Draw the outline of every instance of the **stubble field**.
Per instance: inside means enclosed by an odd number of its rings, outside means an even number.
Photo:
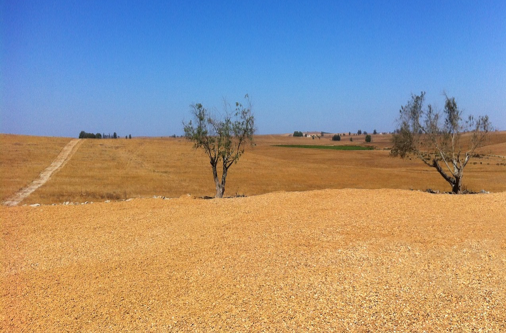
[[[505,136],[500,132],[482,152],[488,154],[466,168],[466,183],[471,190],[485,189],[496,193],[456,196],[409,191],[409,188],[447,190],[447,185],[417,161],[388,158],[388,140],[377,138],[375,144],[379,149],[371,151],[335,151],[271,147],[275,144],[299,144],[300,139],[277,136],[259,137],[256,145],[231,170],[226,193],[249,196],[207,201],[197,197],[214,194],[207,160],[187,143],[176,139],[87,140],[55,176],[22,203],[58,203],[64,201],[96,201],[87,205],[56,205],[0,207],[2,235],[2,258],[1,331],[299,331],[506,331],[506,195]],[[6,182],[17,152],[2,157],[2,183]],[[177,198],[167,200],[148,198],[155,195]],[[16,190],[8,186],[3,195]]]
[[[342,142],[334,142],[328,137],[321,140],[279,136],[259,136],[255,138],[256,145],[245,153],[238,164],[232,166],[227,179],[226,196],[244,195],[248,196],[281,191],[298,191],[351,188],[373,189],[382,188],[449,191],[450,187],[435,170],[427,167],[419,160],[402,159],[389,157],[390,135],[375,135],[371,144],[377,149],[369,151],[344,151],[274,147],[280,144],[365,145],[364,136],[353,136],[354,141],[350,142],[345,135]],[[20,204],[76,202],[115,200],[139,197],[163,196],[172,198],[187,194],[198,196],[213,196],[215,192],[210,165],[202,150],[193,150],[191,144],[180,138],[85,140],[68,163],[43,186]],[[1,201],[20,189],[23,178],[27,185],[58,153],[65,143],[65,139],[55,139],[55,146],[48,139],[37,142],[36,137],[0,136],[1,149],[9,152],[1,155],[0,166],[3,187]],[[480,150],[485,156],[471,160],[464,173],[464,184],[469,190],[497,192],[506,191],[506,132],[493,133],[487,145]],[[23,169],[31,169],[31,174],[16,175]]]

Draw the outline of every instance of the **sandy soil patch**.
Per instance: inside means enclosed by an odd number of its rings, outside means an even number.
[[[345,190],[275,193],[251,197],[219,200],[177,199],[135,199],[129,202],[116,202],[74,206],[0,207],[2,235],[1,248],[2,305],[0,331],[83,331],[102,332],[135,330],[140,331],[333,331],[478,331],[506,331],[506,222],[506,193],[456,196],[397,190]]]

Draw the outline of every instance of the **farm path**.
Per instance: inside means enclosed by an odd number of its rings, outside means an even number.
[[[17,205],[26,198],[32,193],[47,182],[51,177],[54,173],[61,169],[70,159],[77,150],[80,145],[82,144],[83,140],[77,139],[73,139],[65,146],[53,162],[45,170],[40,173],[39,177],[30,184],[22,189],[4,202],[4,205],[9,206],[15,206]]]

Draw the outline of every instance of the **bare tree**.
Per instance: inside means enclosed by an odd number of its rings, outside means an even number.
[[[393,136],[393,147],[390,154],[404,158],[409,155],[413,155],[419,158],[427,165],[436,169],[441,176],[451,185],[453,193],[457,194],[462,193],[462,187],[463,171],[477,148],[483,145],[488,133],[492,128],[487,116],[481,116],[476,119],[471,115],[464,121],[462,117],[463,112],[457,106],[456,100],[445,95],[446,100],[443,115],[434,110],[431,105],[424,109],[425,91],[418,96],[413,94],[411,99],[406,105],[401,107],[399,119],[400,128]]]
[[[194,149],[202,148],[210,159],[216,190],[216,198],[222,198],[225,191],[226,179],[228,171],[232,164],[236,163],[244,152],[245,145],[249,143],[253,144],[252,137],[254,133],[254,117],[251,112],[251,104],[246,94],[247,107],[236,101],[234,112],[230,112],[230,107],[226,104],[227,112],[223,119],[217,119],[211,116],[207,109],[200,104],[191,105],[191,111],[194,123],[183,123],[184,127],[185,137],[194,143]],[[221,181],[218,175],[218,164],[222,163],[222,170]]]

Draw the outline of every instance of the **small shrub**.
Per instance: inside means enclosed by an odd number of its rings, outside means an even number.
[[[303,137],[303,133],[300,131],[294,131],[293,136],[296,137]]]
[[[354,138],[350,137],[350,141],[353,141],[353,139]]]
[[[337,134],[332,137],[332,141],[339,141],[341,140],[341,136]]]
[[[365,140],[368,144],[369,143],[373,140],[372,139],[371,135],[366,135]]]

